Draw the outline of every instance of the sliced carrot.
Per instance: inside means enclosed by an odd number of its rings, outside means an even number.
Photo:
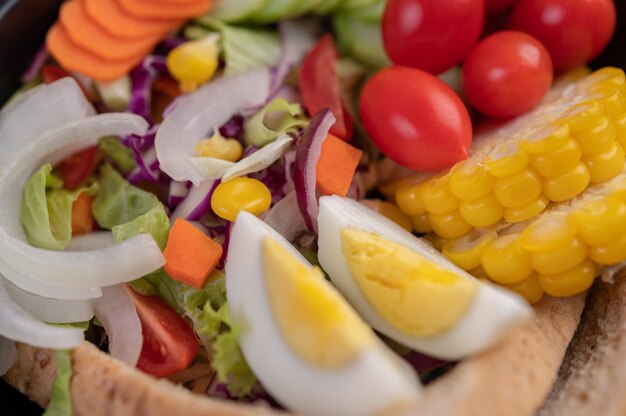
[[[111,81],[119,78],[127,73],[143,59],[144,55],[139,55],[132,59],[117,61],[105,60],[85,50],[74,43],[70,39],[62,26],[57,23],[47,33],[46,44],[48,49],[52,55],[59,63],[65,69],[78,72],[99,81]]]
[[[138,55],[145,55],[149,53],[160,39],[162,35],[158,34],[135,39],[127,39],[121,38],[111,35],[90,18],[86,11],[82,0],[71,0],[64,3],[61,9],[59,20],[68,35],[73,42],[84,49],[106,60],[124,60],[131,59]]]
[[[92,198],[84,192],[82,192],[72,205],[71,214],[71,223],[72,235],[77,235],[86,234],[92,232],[94,227],[94,219],[92,213]]]
[[[346,142],[331,134],[328,134],[322,146],[321,154],[316,167],[316,173],[317,187],[322,195],[328,195],[335,194],[345,196],[347,193],[362,155],[362,151],[352,146]]]
[[[212,4],[212,0],[197,0],[191,3],[181,3],[175,4],[162,2],[158,2],[151,0],[119,0],[122,8],[129,14],[137,17],[158,18],[189,18],[199,16],[207,12],[210,8]]]
[[[122,38],[134,39],[149,36],[158,35],[163,36],[167,33],[177,28],[183,24],[185,20],[179,19],[165,18],[161,19],[149,18],[139,18],[129,14],[120,7],[119,0],[84,0],[85,10],[92,20],[98,23],[101,27],[112,35]]]
[[[190,223],[184,220],[179,218],[175,222],[170,232],[166,247],[163,253],[166,261],[164,268],[172,279],[189,285],[198,289],[202,287],[206,280],[217,264],[223,252],[221,245],[211,239]]]

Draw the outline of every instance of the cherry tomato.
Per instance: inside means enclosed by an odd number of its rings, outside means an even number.
[[[495,14],[503,12],[512,6],[517,0],[485,0],[485,10],[487,14]]]
[[[88,176],[92,174],[96,166],[97,158],[97,147],[94,146],[72,155],[61,162],[59,166],[59,170],[64,183],[65,187],[69,189],[74,189],[81,185]]]
[[[137,366],[140,370],[158,377],[166,376],[180,370],[187,368],[199,350],[199,343],[192,329],[179,315],[157,296],[145,296],[128,289],[133,299],[142,325],[143,343],[141,354]]]
[[[459,64],[473,47],[479,38],[483,27],[484,13],[484,0],[388,0],[382,22],[382,31],[385,48],[390,58],[395,64],[417,68],[435,74],[441,73]]]
[[[542,44],[531,36],[521,32],[511,31],[502,31],[485,38],[466,59],[463,68],[463,77],[464,91],[471,105],[486,115],[496,118],[511,118],[526,112],[536,106],[550,87],[553,77],[552,65],[549,54]]]
[[[391,67],[381,70],[366,82],[360,98],[360,112],[365,128],[375,143],[385,155],[403,166],[419,171],[434,171],[444,169],[467,157],[472,138],[472,130],[470,117],[460,98],[444,83],[435,76],[418,69],[403,67]]]
[[[346,140],[351,138],[353,131],[353,121],[342,102],[338,78],[335,72],[335,64],[337,60],[337,52],[331,35],[324,35],[305,58],[300,71],[299,78],[300,90],[304,106],[311,117],[324,108],[330,109],[337,121],[329,131],[336,136]]]
[[[65,77],[73,77],[69,72],[55,65],[49,64],[44,64],[41,69],[41,73],[42,79],[45,84],[49,84],[58,80]],[[86,98],[93,103],[94,98],[84,86],[81,82],[77,81]]]
[[[551,55],[555,70],[559,72],[587,63],[597,56],[606,46],[614,33],[616,22],[616,15],[615,6],[612,0],[519,0],[515,6],[508,22],[508,27],[515,30],[520,30],[530,34],[542,42]]]

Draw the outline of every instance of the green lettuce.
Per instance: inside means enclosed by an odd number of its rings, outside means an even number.
[[[275,140],[280,136],[286,133],[296,133],[307,125],[308,121],[304,114],[302,107],[298,103],[291,104],[281,98],[276,98],[246,121],[244,128],[245,133],[244,140],[247,145],[253,145],[258,147],[262,147]]]
[[[131,185],[109,164],[104,164],[100,171],[99,180],[100,188],[98,194],[93,202],[92,209],[96,221],[101,228],[112,229],[115,240],[119,242],[142,233],[150,233],[162,250],[165,246],[169,230],[169,219],[162,204],[154,194]]]
[[[27,238],[30,244],[36,247],[52,250],[65,250],[70,242],[72,234],[71,223],[71,210],[74,202],[82,192],[95,193],[98,185],[94,184],[87,188],[83,187],[76,190],[64,190],[62,180],[52,174],[52,168],[51,164],[45,164],[27,180],[23,193],[21,215],[21,220]]]
[[[57,374],[52,387],[51,400],[43,416],[72,416],[72,404],[70,387],[72,374],[71,359],[71,354],[70,350],[56,350],[56,357]]]
[[[137,166],[131,149],[123,145],[118,137],[114,136],[100,138],[98,145],[99,150],[112,162],[115,167],[125,174],[129,173]]]

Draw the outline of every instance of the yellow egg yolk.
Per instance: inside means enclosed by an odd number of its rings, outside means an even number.
[[[478,282],[464,277],[435,263],[416,252],[396,243],[389,241],[369,232],[355,229],[345,229],[341,231],[342,252],[351,273],[363,294],[370,304],[387,323],[397,330],[408,336],[427,337],[441,334],[455,325],[468,310],[478,287]]]
[[[336,368],[344,366],[356,358],[363,349],[375,342],[375,336],[372,332],[325,279],[320,269],[316,267],[307,267],[278,242],[266,237],[263,241],[263,263],[265,280],[271,311],[283,337],[292,351],[312,366],[324,368]]]

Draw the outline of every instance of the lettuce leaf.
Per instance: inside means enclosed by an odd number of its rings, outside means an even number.
[[[31,245],[41,248],[60,251],[66,249],[72,237],[71,220],[71,210],[74,202],[82,192],[95,193],[98,185],[94,184],[87,188],[83,187],[76,190],[70,190],[62,189],[63,184],[62,180],[52,174],[52,168],[51,164],[45,164],[29,178],[24,188],[22,202],[21,219],[27,239]]]
[[[130,173],[137,166],[131,149],[123,145],[118,137],[114,136],[100,138],[98,145],[99,150],[124,174]]]
[[[298,103],[291,104],[281,98],[276,98],[270,102],[263,108],[246,121],[244,128],[244,140],[247,145],[253,145],[258,147],[262,147],[275,140],[280,136],[286,133],[296,133],[307,125],[308,121],[304,114],[302,107]]]
[[[168,239],[170,221],[162,204],[159,202],[151,209],[147,212],[124,224],[113,226],[111,231],[116,242],[120,242],[139,234],[146,233],[151,234],[154,239],[162,250],[164,249]]]
[[[71,359],[71,350],[56,350],[56,357],[57,374],[52,387],[51,400],[43,416],[72,416],[72,404],[70,387],[72,374]]]

